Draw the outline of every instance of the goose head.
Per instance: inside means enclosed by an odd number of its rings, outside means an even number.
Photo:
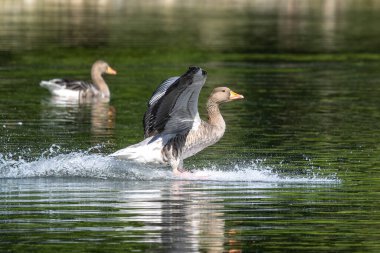
[[[92,67],[93,72],[96,72],[101,74],[105,73],[108,74],[115,75],[118,73],[112,68],[111,68],[107,62],[100,60],[99,60],[95,62]]]
[[[218,104],[221,104],[226,102],[230,102],[235,100],[239,100],[244,98],[244,96],[237,93],[233,91],[227,87],[216,87],[211,93],[209,97],[209,99]]]

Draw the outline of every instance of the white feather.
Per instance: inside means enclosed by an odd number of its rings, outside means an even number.
[[[52,95],[57,96],[71,98],[79,98],[80,92],[76,90],[61,89],[57,89],[52,91],[51,90]]]
[[[119,150],[109,156],[120,158],[118,159],[125,159],[132,160],[139,163],[152,164],[166,164],[163,159],[162,153],[162,149],[166,143],[173,135],[166,135],[162,136],[153,136],[145,139],[139,143],[129,146],[123,149]]]
[[[199,127],[201,124],[201,119],[199,115],[199,112],[197,112],[194,118],[193,125],[192,124],[192,129],[190,130],[195,131],[199,128]]]
[[[42,81],[40,82],[40,86],[47,89],[51,92],[51,94],[55,96],[59,96],[73,99],[74,98],[79,98],[80,92],[79,90],[74,90],[66,89],[66,86],[63,86],[56,83],[60,81],[60,79],[51,79],[53,80],[46,81]]]

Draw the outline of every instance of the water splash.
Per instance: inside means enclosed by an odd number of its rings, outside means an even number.
[[[86,151],[82,151],[72,152],[65,154],[60,153],[61,148],[57,145],[52,145],[47,151],[42,152],[41,156],[33,160],[29,160],[19,157],[15,158],[11,155],[4,156],[0,153],[0,178],[20,178],[43,177],[80,177],[129,180],[183,180],[226,181],[259,182],[309,183],[337,183],[340,181],[335,178],[318,177],[318,175],[296,176],[284,176],[270,168],[263,165],[258,161],[245,162],[228,166],[220,166],[212,165],[196,170],[182,177],[174,176],[169,168],[159,168],[138,164],[128,161],[119,160],[105,155],[95,154],[91,154],[91,151],[101,148],[101,146],[95,146]]]

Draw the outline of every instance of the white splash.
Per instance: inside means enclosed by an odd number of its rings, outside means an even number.
[[[173,175],[170,168],[156,168],[117,159],[105,155],[91,154],[87,151],[73,152],[65,154],[60,153],[60,147],[54,144],[38,158],[31,161],[10,155],[5,156],[0,153],[0,178],[20,178],[43,177],[82,177],[95,178],[133,180],[186,180],[209,181],[220,181],[231,182],[235,181],[248,182],[309,183],[340,183],[339,179],[334,178],[318,177],[317,175],[305,176],[284,176],[270,168],[262,165],[258,162],[245,162],[231,166],[219,167],[215,165],[200,169],[194,169],[192,173],[188,173],[183,177]],[[93,147],[90,151],[99,147]]]
[[[258,166],[254,165],[252,166],[236,166],[232,169],[214,169],[206,168],[202,170],[196,171],[184,177],[176,177],[179,179],[191,180],[195,180],[224,181],[256,182],[266,182],[289,183],[311,183],[315,184],[326,183],[338,183],[341,181],[335,177],[320,177],[317,175],[303,176],[293,175],[295,176],[282,175],[268,168],[261,168]]]

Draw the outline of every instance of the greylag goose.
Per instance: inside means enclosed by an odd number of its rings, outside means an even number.
[[[174,174],[180,175],[185,171],[183,167],[183,160],[197,153],[207,147],[214,144],[221,139],[224,134],[226,126],[219,109],[220,104],[244,98],[243,96],[232,91],[226,87],[219,87],[214,89],[208,99],[207,103],[208,121],[201,120],[198,111],[198,99],[200,91],[206,81],[207,73],[199,67],[190,67],[186,73],[179,77],[173,77],[166,80],[161,84],[153,94],[148,103],[148,107],[143,119],[144,131],[144,140],[139,143],[129,146],[110,155],[122,159],[132,160],[139,163],[144,163],[163,164],[171,166]]]
[[[78,99],[85,98],[99,97],[109,99],[110,97],[110,92],[108,87],[102,76],[103,73],[115,75],[117,72],[113,69],[105,62],[101,60],[97,60],[92,66],[91,73],[92,83],[83,81],[62,79],[52,79],[48,81],[41,81],[40,86],[48,89],[55,96]]]

